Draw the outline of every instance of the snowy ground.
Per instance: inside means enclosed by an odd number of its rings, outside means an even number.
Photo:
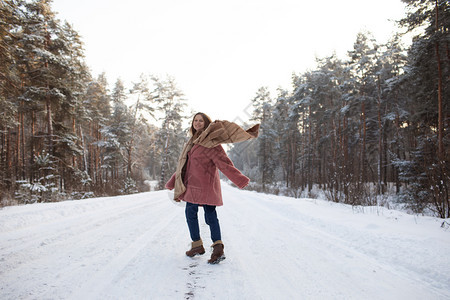
[[[287,198],[239,190],[223,184],[224,206],[218,209],[227,259],[218,265],[207,265],[208,254],[192,259],[185,256],[189,242],[183,207],[168,200],[168,191],[152,192],[128,196],[10,207],[0,210],[0,299],[450,299],[450,231],[440,228],[442,220],[428,217],[419,217],[378,208],[355,209],[351,207],[319,200]],[[210,245],[209,234],[201,213],[203,240]]]

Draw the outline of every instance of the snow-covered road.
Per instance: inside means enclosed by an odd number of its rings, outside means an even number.
[[[189,248],[189,237],[182,206],[170,202],[167,190],[127,196],[11,207],[0,210],[0,299],[450,299],[450,231],[440,228],[442,220],[426,217],[419,217],[379,208],[355,209],[351,207],[319,200],[282,197],[238,190],[223,183],[224,206],[218,209],[227,259],[218,265],[207,265],[208,254],[190,259],[183,254]],[[203,240],[210,245],[209,233],[200,209],[201,228]]]

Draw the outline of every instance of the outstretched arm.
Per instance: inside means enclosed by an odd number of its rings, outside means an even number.
[[[243,175],[234,165],[225,152],[222,146],[220,145],[213,148],[208,149],[211,154],[211,158],[214,163],[219,170],[237,186],[242,189],[247,186],[250,180],[247,176]]]

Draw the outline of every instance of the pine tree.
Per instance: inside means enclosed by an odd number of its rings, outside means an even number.
[[[396,163],[404,179],[416,176],[416,182],[403,195],[414,204],[421,203],[420,208],[432,203],[438,215],[444,218],[450,216],[449,188],[450,176],[450,159],[448,132],[449,124],[448,113],[449,109],[448,102],[443,99],[450,99],[449,77],[450,79],[449,48],[450,10],[448,1],[442,0],[425,0],[421,1],[403,0],[410,10],[407,15],[400,23],[410,31],[420,28],[425,28],[414,39],[408,55],[408,61],[407,72],[401,85],[408,94],[409,102],[405,108],[411,116],[406,126],[409,133],[409,138],[414,141],[410,146],[410,159],[398,159]]]
[[[184,142],[185,131],[182,129],[184,119],[183,112],[186,105],[182,92],[177,87],[174,79],[170,77],[163,80],[155,76],[152,79],[154,87],[152,94],[157,110],[161,116],[162,125],[159,134],[159,146],[161,153],[161,166],[159,180],[159,189],[163,189],[166,182],[169,178],[168,170],[175,170],[177,160]]]
[[[14,187],[12,169],[13,145],[12,134],[17,123],[17,119],[15,117],[19,108],[14,99],[20,94],[20,72],[14,64],[16,51],[19,47],[18,39],[15,33],[20,27],[22,20],[17,13],[22,1],[2,1],[0,4],[0,96],[0,137],[1,141],[0,156],[0,198],[3,198]]]
[[[270,93],[265,87],[261,87],[252,101],[254,109],[253,112],[253,116],[251,120],[260,123],[260,134],[258,140],[259,145],[258,154],[258,160],[259,172],[261,175],[262,190],[266,193],[266,185],[272,183],[274,180],[274,169],[275,165],[273,161],[274,154],[273,149],[273,141],[275,137],[272,127],[273,121],[271,114],[272,107],[271,102]]]
[[[102,163],[100,159],[102,151],[104,151],[103,146],[106,148],[110,145],[115,143],[114,138],[106,134],[107,138],[112,138],[105,144],[103,134],[111,116],[110,98],[106,76],[105,74],[100,74],[97,80],[91,80],[88,85],[86,92],[83,98],[82,109],[86,119],[81,123],[79,128],[83,151],[83,168],[89,177],[93,189],[102,194],[105,190],[101,178],[105,177],[106,182],[107,175],[103,176],[101,173],[104,169],[106,173],[109,168],[102,168]],[[111,175],[113,182],[115,173]]]
[[[299,128],[301,112],[300,106],[296,105],[295,97],[290,95],[286,90],[279,89],[277,97],[274,105],[273,114],[274,123],[273,124],[273,129],[276,135],[275,153],[279,160],[278,164],[281,165],[283,180],[286,184],[286,187],[290,188],[296,192],[301,182],[299,182],[297,172],[300,167],[298,164],[298,152],[300,141]]]

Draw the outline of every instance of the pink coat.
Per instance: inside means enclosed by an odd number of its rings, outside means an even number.
[[[184,178],[184,184],[187,190],[178,198],[189,203],[219,206],[223,205],[219,174],[218,169],[237,186],[240,188],[247,186],[250,180],[236,168],[226,154],[221,144],[210,149],[200,145],[194,145],[188,154],[188,159],[186,165],[186,170]],[[175,185],[175,173],[166,184],[166,188],[173,189]]]

